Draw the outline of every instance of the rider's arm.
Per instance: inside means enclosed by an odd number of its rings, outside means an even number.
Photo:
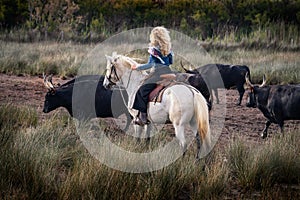
[[[145,70],[149,69],[155,65],[155,61],[152,56],[151,54],[149,57],[148,63],[139,65],[140,66],[137,66],[136,70]]]

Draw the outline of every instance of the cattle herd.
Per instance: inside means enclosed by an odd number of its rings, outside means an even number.
[[[241,65],[208,64],[193,70],[186,69],[182,66],[188,76],[187,83],[198,89],[205,98],[210,111],[214,103],[212,91],[214,91],[217,105],[219,103],[218,88],[223,88],[228,89],[234,87],[238,90],[239,94],[237,105],[241,105],[242,98],[245,92],[245,84],[249,90],[247,107],[257,107],[267,119],[264,129],[261,136],[263,138],[267,137],[268,126],[272,123],[278,124],[283,133],[284,120],[300,120],[300,84],[296,85],[266,85],[265,76],[261,85],[255,85],[251,83],[250,75],[250,71],[247,66]],[[71,116],[80,120],[85,119],[90,119],[96,117],[102,118],[113,117],[117,118],[124,113],[127,118],[127,123],[126,128],[128,128],[132,118],[129,113],[126,104],[128,97],[126,91],[120,88],[112,89],[106,89],[103,87],[104,75],[84,75],[71,80],[62,85],[55,86],[52,82],[51,77],[44,76],[44,84],[49,89],[45,97],[43,112],[47,113],[59,107],[65,107]],[[219,79],[222,81],[217,81]],[[76,90],[79,92],[74,92]]]

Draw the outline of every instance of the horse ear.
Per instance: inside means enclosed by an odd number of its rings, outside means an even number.
[[[107,61],[112,62],[113,60],[114,59],[110,56],[106,55],[105,56],[107,60]]]
[[[112,57],[116,57],[117,56],[117,52],[115,50],[112,54]]]

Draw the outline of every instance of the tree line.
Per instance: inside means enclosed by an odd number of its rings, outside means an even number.
[[[204,40],[215,36],[222,37],[229,31],[234,31],[235,33],[248,34],[255,29],[270,24],[276,24],[281,23],[296,26],[299,30],[300,20],[300,0],[173,0],[72,0],[0,0],[0,27],[3,32],[15,29],[23,29],[34,35],[40,34],[43,38],[59,37],[63,38],[82,37],[89,39],[94,38],[103,39],[112,34],[125,30],[139,27],[163,25],[166,27],[181,31],[193,37]]]

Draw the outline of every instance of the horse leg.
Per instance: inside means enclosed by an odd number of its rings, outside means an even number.
[[[146,124],[148,125],[145,125],[146,140],[146,144],[149,145],[150,143],[150,135],[152,128],[151,124]]]
[[[138,125],[134,125],[135,136],[137,136],[137,141],[139,144],[141,140],[141,136],[143,128],[143,127]]]
[[[185,154],[186,150],[187,146],[186,148],[186,142],[184,132],[184,126],[180,125],[174,125],[176,138],[179,140],[180,146],[182,147],[183,153],[183,157]]]
[[[196,120],[192,120],[190,123],[191,128],[194,135],[196,139],[197,147],[196,160],[199,160],[200,156],[201,142],[200,134],[199,133],[197,129],[197,125],[195,121]]]

